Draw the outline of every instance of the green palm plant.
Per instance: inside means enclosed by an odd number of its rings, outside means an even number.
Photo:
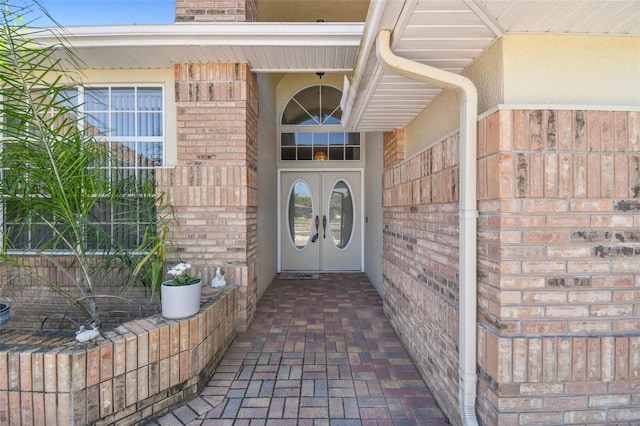
[[[106,144],[96,139],[80,113],[78,104],[74,98],[79,79],[68,71],[69,63],[62,63],[60,51],[65,51],[64,57],[73,59],[73,53],[62,44],[43,46],[37,44],[29,37],[30,31],[23,18],[34,5],[46,14],[38,0],[23,8],[16,8],[7,0],[0,0],[2,25],[0,36],[0,111],[2,118],[0,133],[0,197],[4,211],[0,231],[4,230],[0,252],[0,262],[19,268],[62,293],[87,314],[90,322],[100,325],[100,314],[96,301],[98,282],[114,270],[139,271],[146,267],[137,265],[145,258],[153,232],[157,233],[157,224],[150,220],[146,231],[149,235],[138,248],[128,247],[126,242],[116,240],[94,216],[105,207],[122,214],[154,217],[162,197],[155,193],[152,182],[133,178],[118,178],[104,165],[118,161],[108,150]],[[50,278],[27,268],[21,260],[25,254],[44,257],[67,277],[78,291],[72,293]],[[37,247],[24,254],[18,242],[27,235],[38,236]],[[71,265],[61,261],[59,252],[72,259]],[[38,232],[33,232],[33,224],[38,224]]]

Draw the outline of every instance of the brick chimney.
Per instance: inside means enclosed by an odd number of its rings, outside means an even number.
[[[175,23],[188,22],[249,22],[256,21],[257,11],[256,0],[176,0],[176,14]]]

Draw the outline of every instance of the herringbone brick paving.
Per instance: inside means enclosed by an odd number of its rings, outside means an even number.
[[[330,425],[341,426],[364,425],[444,425],[448,424],[409,356],[383,313],[381,299],[364,274],[321,274],[318,280],[275,279],[258,304],[256,318],[247,333],[240,333],[219,364],[209,382],[198,397],[149,425],[173,425]]]

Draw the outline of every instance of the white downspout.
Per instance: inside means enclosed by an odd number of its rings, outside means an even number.
[[[378,60],[385,69],[395,74],[431,84],[437,87],[456,90],[460,98],[460,133],[459,156],[460,178],[459,207],[459,278],[459,398],[460,414],[464,425],[478,425],[475,407],[477,374],[476,365],[477,269],[477,220],[478,216],[476,190],[477,148],[477,91],[473,83],[466,77],[396,56],[391,50],[391,31],[382,29],[377,38],[376,51]]]

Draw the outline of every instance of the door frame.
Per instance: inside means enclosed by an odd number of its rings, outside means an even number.
[[[282,192],[282,173],[299,172],[358,172],[360,176],[360,194],[357,195],[360,197],[360,211],[357,216],[360,223],[360,272],[365,272],[364,268],[364,264],[365,218],[365,204],[364,199],[365,195],[364,168],[278,168],[277,173],[277,273],[282,273],[282,253],[281,249],[282,241]]]

